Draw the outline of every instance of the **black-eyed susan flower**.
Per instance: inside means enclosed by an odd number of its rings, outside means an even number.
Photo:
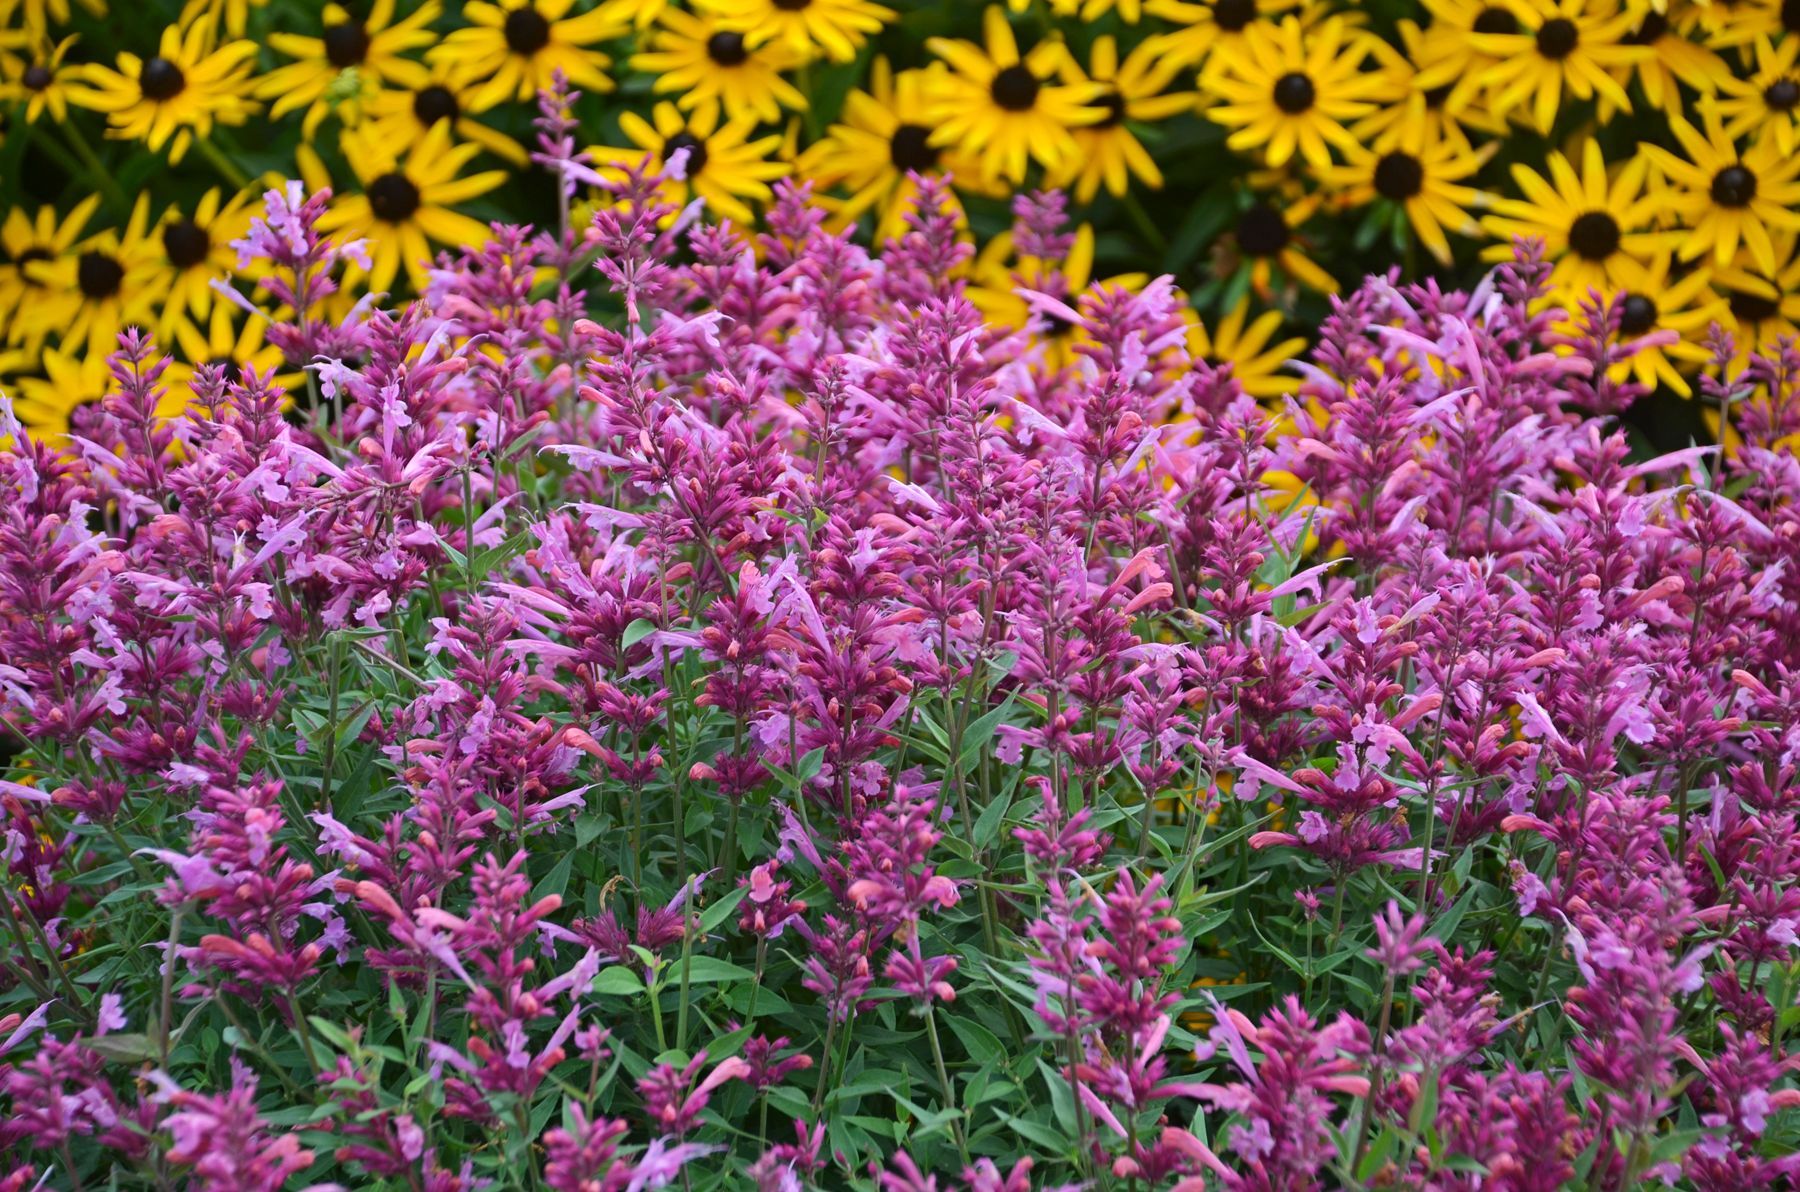
[[[1681,115],[1684,105],[1683,85],[1705,96],[1712,94],[1720,82],[1729,77],[1729,70],[1718,54],[1674,30],[1665,14],[1652,9],[1639,13],[1637,26],[1624,38],[1625,44],[1646,48],[1650,52],[1631,63],[1614,66],[1608,72],[1623,88],[1635,73],[1645,98],[1651,105],[1671,115]],[[1603,96],[1600,105],[1600,120],[1604,124],[1612,115],[1610,103]]]
[[[821,55],[840,62],[853,61],[862,45],[896,15],[893,10],[867,0],[696,0],[697,6],[718,17],[723,28],[742,32],[751,48],[773,43],[785,45],[790,52],[808,61]]]
[[[1228,367],[1245,394],[1258,399],[1270,399],[1297,391],[1301,378],[1282,371],[1287,362],[1301,356],[1307,342],[1298,336],[1276,340],[1284,318],[1279,311],[1269,310],[1249,320],[1250,300],[1246,295],[1209,329],[1199,315],[1193,317],[1188,334],[1188,351],[1193,358],[1216,368]]]
[[[799,156],[798,171],[823,189],[842,188],[848,194],[836,203],[834,226],[845,226],[872,210],[877,213],[875,241],[881,243],[900,234],[917,194],[908,174],[932,175],[950,172],[962,187],[981,186],[979,162],[959,153],[954,147],[942,148],[930,143],[934,126],[929,115],[932,76],[943,72],[943,65],[894,73],[887,59],[878,57],[872,66],[868,90],[853,90],[845,99],[839,121]]]
[[[1380,91],[1380,77],[1360,70],[1366,53],[1366,39],[1340,18],[1329,18],[1309,28],[1290,15],[1277,26],[1253,25],[1246,31],[1245,53],[1223,62],[1219,75],[1208,81],[1210,89],[1224,101],[1207,110],[1209,118],[1231,129],[1226,145],[1240,152],[1260,152],[1269,165],[1280,167],[1297,153],[1312,167],[1320,170],[1331,164],[1331,146],[1349,150],[1357,144],[1344,125],[1372,110],[1371,97]]]
[[[1671,185],[1658,201],[1684,224],[1678,254],[1688,261],[1711,253],[1716,266],[1722,269],[1732,264],[1740,243],[1746,247],[1756,265],[1766,273],[1774,273],[1779,265],[1771,234],[1783,229],[1800,229],[1800,157],[1783,153],[1772,139],[1758,140],[1742,152],[1724,130],[1718,111],[1703,106],[1703,131],[1676,116],[1669,124],[1686,155],[1684,160],[1660,145],[1646,144],[1641,148],[1665,175]]]
[[[1384,148],[1353,150],[1346,164],[1322,171],[1320,177],[1340,202],[1355,208],[1384,201],[1398,211],[1420,244],[1442,264],[1450,264],[1452,254],[1446,231],[1465,236],[1477,234],[1479,226],[1468,210],[1485,202],[1482,192],[1464,183],[1498,150],[1495,142],[1476,150],[1460,139],[1444,138],[1425,142],[1418,127],[1409,142],[1392,142]]]
[[[93,193],[76,204],[67,214],[60,217],[53,206],[40,206],[33,216],[17,205],[9,209],[0,227],[0,319],[0,325],[7,326],[6,341],[14,346],[25,345],[30,356],[43,341],[43,332],[28,338],[24,322],[13,317],[16,312],[36,308],[52,297],[53,290],[36,272],[70,253],[102,199]]]
[[[666,10],[648,39],[648,49],[631,57],[631,68],[657,76],[652,88],[658,94],[678,92],[677,107],[686,110],[709,104],[722,104],[727,117],[751,116],[768,123],[778,122],[783,108],[804,110],[807,98],[781,74],[808,61],[784,40],[773,40],[752,47],[745,32],[725,28],[720,17],[694,15],[675,9]]]
[[[1401,146],[1433,145],[1448,138],[1468,146],[1470,129],[1493,136],[1503,136],[1507,128],[1478,105],[1464,104],[1453,108],[1449,101],[1456,85],[1448,83],[1424,85],[1428,64],[1433,62],[1426,33],[1410,20],[1401,20],[1396,27],[1402,43],[1397,47],[1379,39],[1370,39],[1372,71],[1380,77],[1382,85],[1373,98],[1377,106],[1350,126],[1357,143],[1381,151]]]
[[[78,87],[84,70],[81,66],[65,64],[65,56],[77,38],[72,35],[54,44],[41,43],[36,51],[22,57],[0,54],[0,104],[23,103],[26,123],[34,123],[47,111],[53,121],[60,124],[67,120],[72,84]]]
[[[1631,344],[1657,332],[1672,332],[1681,337],[1673,343],[1640,345],[1631,357],[1614,367],[1614,380],[1633,379],[1649,388],[1666,387],[1684,397],[1691,395],[1691,386],[1685,374],[1709,358],[1703,343],[1711,323],[1729,321],[1725,301],[1713,290],[1711,272],[1703,267],[1675,275],[1672,253],[1662,252],[1653,257],[1645,270],[1645,286],[1623,293],[1617,334],[1620,343]]]
[[[435,126],[442,122],[449,127],[453,141],[473,143],[515,166],[523,166],[528,159],[527,151],[517,140],[469,115],[473,91],[481,85],[477,82],[457,82],[443,64],[436,65],[422,86],[384,89],[372,97],[366,105],[368,135],[388,145],[396,156],[409,152]]]
[[[170,145],[170,162],[180,162],[194,136],[208,137],[214,125],[240,125],[260,107],[249,95],[257,45],[241,39],[213,47],[206,25],[197,22],[186,27],[171,25],[163,30],[156,53],[144,59],[130,52],[118,54],[116,69],[90,63],[82,72],[87,88],[71,94],[71,102],[106,114],[111,137],[144,141],[153,152]]]
[[[260,315],[251,315],[233,303],[219,301],[202,324],[185,323],[174,335],[174,345],[178,352],[164,378],[166,384],[185,391],[199,366],[210,365],[222,368],[227,381],[238,381],[247,369],[262,374],[274,371],[276,383],[291,391],[304,384],[304,374],[290,365],[279,348],[266,342],[268,319]]]
[[[1519,19],[1502,0],[1421,0],[1430,17],[1414,60],[1419,65],[1416,85],[1432,92],[1441,92],[1441,104],[1448,115],[1459,116],[1484,97],[1486,72],[1498,59],[1477,40],[1478,35],[1515,35],[1522,29]]]
[[[151,326],[163,294],[158,263],[160,248],[150,232],[148,195],[141,195],[124,229],[106,228],[79,241],[51,260],[34,261],[26,266],[27,276],[46,291],[41,298],[20,308],[13,317],[22,342],[41,343],[53,336],[65,351],[103,357],[114,351],[118,334],[129,325]]]
[[[1510,0],[1509,8],[1521,25],[1517,32],[1473,34],[1474,47],[1496,60],[1482,72],[1479,82],[1487,89],[1489,111],[1502,119],[1523,108],[1538,131],[1549,134],[1565,95],[1581,99],[1599,98],[1611,110],[1630,111],[1629,97],[1609,70],[1630,65],[1650,55],[1648,48],[1626,42],[1638,21],[1630,10],[1621,11],[1608,0]]]
[[[1687,38],[1720,49],[1748,46],[1760,38],[1779,38],[1785,32],[1791,35],[1800,32],[1800,8],[1791,0],[1693,0],[1689,3],[1666,6],[1678,31]]]
[[[242,36],[247,25],[249,9],[266,7],[267,0],[188,0],[182,11],[180,19],[183,24],[192,21],[204,21],[214,26],[222,24],[227,33],[233,37]]]
[[[1202,65],[1203,75],[1214,60],[1228,60],[1242,53],[1244,33],[1253,23],[1272,20],[1298,7],[1301,0],[1146,0],[1145,11],[1176,27],[1150,40],[1177,67]]]
[[[273,101],[269,114],[276,119],[303,108],[302,134],[310,139],[324,119],[335,112],[346,128],[360,124],[366,102],[385,85],[420,88],[428,82],[426,67],[406,55],[438,40],[430,27],[442,12],[435,0],[430,0],[397,21],[395,0],[374,0],[365,20],[335,2],[324,7],[318,37],[280,31],[269,35],[270,47],[294,61],[270,71],[257,85],[257,96]]]
[[[451,209],[493,189],[505,180],[505,172],[491,169],[460,177],[463,168],[481,151],[477,144],[452,145],[449,127],[439,122],[402,158],[363,132],[345,133],[345,153],[362,191],[337,193],[319,228],[344,240],[367,239],[370,290],[387,291],[401,268],[416,289],[423,286],[433,242],[455,247],[481,246],[489,239],[487,225]],[[318,191],[332,182],[317,154],[303,143],[298,150],[302,175],[308,186]]]
[[[68,24],[73,11],[70,0],[0,0],[0,26],[17,25],[33,36],[42,37],[51,27]],[[79,0],[79,6],[94,16],[103,16],[107,13],[106,0]]]
[[[1336,293],[1337,281],[1308,257],[1300,229],[1320,207],[1320,196],[1312,195],[1290,200],[1258,196],[1241,212],[1222,246],[1228,261],[1220,271],[1227,274],[1238,268],[1246,269],[1249,286],[1266,301],[1273,295],[1276,274],[1321,293]]]
[[[684,115],[672,102],[658,102],[649,121],[629,111],[620,115],[620,127],[633,147],[592,147],[589,151],[596,162],[616,166],[635,165],[647,156],[666,166],[679,151],[686,151],[683,179],[665,178],[663,186],[671,203],[686,204],[690,193],[703,199],[711,212],[747,225],[755,220],[748,201],[765,202],[774,195],[769,184],[787,173],[787,165],[769,158],[780,143],[779,135],[754,137],[754,119],[725,120],[715,104]]]
[[[990,324],[1028,333],[1032,357],[1046,374],[1053,375],[1074,366],[1080,359],[1075,347],[1087,340],[1086,330],[1064,318],[1042,312],[1025,296],[1024,291],[1043,293],[1074,308],[1092,280],[1096,236],[1091,225],[1085,223],[1076,228],[1061,258],[1016,254],[1012,232],[1003,232],[988,242],[973,262],[965,295]],[[1148,279],[1141,273],[1106,278],[1104,284],[1136,290]]]
[[[1593,289],[1608,296],[1619,290],[1643,290],[1648,283],[1646,264],[1668,237],[1647,229],[1665,197],[1646,189],[1648,160],[1635,156],[1610,177],[1598,143],[1590,138],[1583,147],[1580,172],[1558,151],[1547,156],[1547,177],[1518,162],[1511,172],[1524,197],[1494,199],[1493,214],[1483,220],[1488,233],[1501,241],[1484,253],[1489,260],[1510,259],[1515,237],[1534,237],[1543,241],[1546,260],[1554,262],[1550,282],[1563,290],[1569,306]]]
[[[238,260],[230,242],[247,232],[252,217],[251,194],[242,192],[226,199],[218,187],[206,192],[188,214],[172,209],[160,220],[155,237],[162,249],[157,287],[166,294],[159,329],[162,336],[191,324],[193,320],[206,320],[219,302],[212,283],[230,276]]]
[[[114,384],[105,355],[50,348],[43,353],[37,371],[22,374],[13,382],[17,392],[15,412],[20,422],[35,440],[54,446],[65,446],[71,434],[80,432],[78,411],[88,408],[96,410]]]
[[[1717,110],[1721,118],[1723,135],[1735,141],[1750,136],[1771,138],[1782,155],[1791,158],[1800,142],[1800,66],[1795,62],[1800,55],[1800,37],[1789,37],[1776,44],[1763,37],[1754,43],[1754,69],[1741,78],[1727,75],[1718,80]]]
[[[1769,351],[1784,337],[1800,341],[1800,237],[1789,231],[1774,236],[1774,266],[1766,268],[1741,258],[1731,266],[1714,272],[1714,286],[1725,301],[1725,313],[1720,320],[1733,334],[1741,360],[1753,351]]]
[[[1124,196],[1134,176],[1153,188],[1161,188],[1164,176],[1129,125],[1164,120],[1193,107],[1197,97],[1192,93],[1167,93],[1166,89],[1180,68],[1149,42],[1141,43],[1121,62],[1115,37],[1104,35],[1093,42],[1088,73],[1075,75],[1104,89],[1089,104],[1103,113],[1101,120],[1072,130],[1077,151],[1060,172],[1052,175],[1053,185],[1072,188],[1078,202],[1090,202],[1103,183],[1112,195]]]
[[[604,7],[572,16],[573,0],[473,0],[463,7],[462,17],[469,24],[450,33],[427,54],[434,63],[443,63],[458,83],[478,83],[470,96],[470,111],[481,112],[509,100],[525,101],[551,86],[555,72],[560,69],[571,88],[592,92],[612,91],[614,85],[606,73],[612,59],[596,45],[625,31],[618,15]]]
[[[930,38],[926,46],[949,65],[949,72],[937,78],[930,115],[935,125],[930,143],[942,147],[953,146],[982,161],[983,177],[1022,184],[1030,161],[1035,160],[1052,174],[1064,169],[1077,150],[1071,129],[1100,122],[1105,112],[1091,105],[1104,91],[1098,84],[1078,82],[1066,47],[1052,38],[1041,41],[1023,55],[1002,10],[991,5],[983,15],[984,45],[946,38]]]

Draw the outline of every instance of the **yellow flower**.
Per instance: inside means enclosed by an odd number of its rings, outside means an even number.
[[[807,61],[821,53],[835,61],[852,62],[863,43],[897,15],[892,10],[867,0],[696,0],[698,6],[719,17],[721,27],[742,32],[751,48],[779,41],[791,54]]]
[[[1727,304],[1721,321],[1736,339],[1740,361],[1752,351],[1772,351],[1783,337],[1800,341],[1800,250],[1800,237],[1788,231],[1775,236],[1774,266],[1766,268],[1742,260],[1717,272],[1714,282]]]
[[[70,85],[83,77],[83,66],[64,64],[65,55],[77,38],[72,35],[51,46],[46,43],[27,59],[15,59],[5,54],[4,72],[0,74],[0,104],[25,103],[25,122],[34,124],[46,110],[54,122],[60,124],[67,120],[68,104],[74,92]]]
[[[649,36],[649,50],[632,56],[631,66],[636,70],[658,76],[652,88],[655,93],[682,92],[676,106],[686,111],[705,104],[721,103],[728,116],[750,115],[770,124],[779,121],[782,107],[804,111],[807,99],[780,74],[807,61],[783,41],[751,46],[744,32],[726,29],[719,17],[703,17],[672,9],[662,15],[659,28]]]
[[[199,365],[222,366],[227,380],[236,383],[248,369],[260,375],[275,371],[274,382],[290,392],[304,384],[304,373],[290,366],[280,349],[265,340],[269,319],[260,315],[250,315],[235,304],[222,301],[215,304],[206,321],[204,334],[196,323],[186,323],[178,331],[174,339],[180,354],[172,360],[163,380],[173,388],[186,393]]]
[[[1163,175],[1127,123],[1160,121],[1192,108],[1196,98],[1193,93],[1163,93],[1179,68],[1164,54],[1148,42],[1139,45],[1121,64],[1116,40],[1108,34],[1097,39],[1092,47],[1090,80],[1105,89],[1088,106],[1102,110],[1102,120],[1071,130],[1078,150],[1052,182],[1060,188],[1072,185],[1077,202],[1090,203],[1102,183],[1114,196],[1124,196],[1134,175],[1154,189],[1163,185]]]
[[[1793,0],[1695,0],[1676,9],[1675,22],[1680,33],[1689,38],[1717,48],[1746,46],[1760,38],[1780,38],[1785,30],[1790,36],[1800,32],[1800,15],[1792,8]]]
[[[0,227],[0,323],[8,326],[7,342],[26,346],[30,355],[42,344],[43,334],[27,337],[22,320],[12,318],[15,313],[37,308],[52,297],[54,291],[36,273],[70,252],[101,200],[99,194],[91,194],[79,202],[66,216],[59,218],[53,206],[40,206],[34,218],[17,205],[8,210]]]
[[[149,233],[148,194],[141,195],[124,230],[106,229],[75,244],[50,261],[36,261],[26,267],[27,275],[49,292],[42,299],[23,306],[15,313],[15,342],[41,343],[53,332],[64,350],[104,357],[117,348],[117,335],[129,325],[149,326],[163,296],[159,246]]]
[[[448,127],[440,121],[403,158],[364,132],[345,133],[344,153],[361,185],[361,193],[337,193],[320,223],[320,231],[337,234],[340,240],[368,239],[370,290],[387,291],[402,266],[415,289],[423,289],[432,241],[453,247],[479,247],[490,238],[487,225],[449,209],[494,189],[506,179],[504,171],[492,170],[459,177],[460,172],[482,149],[478,144],[451,145]],[[302,175],[311,190],[331,185],[323,163],[308,145],[298,147]],[[351,264],[346,281],[354,281],[362,270]]]
[[[457,83],[442,63],[434,67],[422,86],[381,90],[366,105],[368,137],[387,145],[396,156],[407,153],[426,136],[430,129],[441,122],[449,126],[454,141],[471,142],[515,166],[523,166],[529,159],[526,149],[516,140],[468,115],[478,82]]]
[[[1203,73],[1212,69],[1214,62],[1236,58],[1244,52],[1244,33],[1250,27],[1300,6],[1301,0],[1146,0],[1145,11],[1179,27],[1149,39],[1177,68],[1206,63]]]
[[[611,91],[614,84],[604,72],[612,64],[609,56],[593,46],[625,31],[615,15],[605,7],[570,17],[574,0],[470,0],[462,11],[470,26],[453,31],[427,54],[433,62],[447,65],[458,84],[481,82],[470,98],[470,111],[481,112],[508,100],[526,101],[551,85],[555,71],[561,69],[571,88],[587,91]]]
[[[233,37],[242,37],[247,24],[248,10],[252,7],[260,8],[266,6],[267,0],[188,0],[182,11],[180,20],[183,24],[197,20],[206,22],[215,29],[222,22],[227,32]]]
[[[665,178],[663,185],[670,203],[686,204],[690,192],[704,200],[713,213],[747,225],[755,220],[746,200],[768,201],[773,193],[769,185],[788,171],[783,163],[767,159],[781,140],[775,134],[751,140],[755,120],[739,118],[723,122],[718,106],[707,106],[685,116],[673,104],[665,101],[655,105],[650,122],[630,111],[620,114],[620,126],[634,148],[596,146],[589,150],[596,162],[633,167],[647,155],[665,166],[677,151],[687,150],[684,179]]]
[[[1565,292],[1564,305],[1571,307],[1592,288],[1607,297],[1620,289],[1643,290],[1649,282],[1645,264],[1668,237],[1644,230],[1667,197],[1645,187],[1649,162],[1642,156],[1634,157],[1610,178],[1597,141],[1590,139],[1584,144],[1580,174],[1560,151],[1547,157],[1548,179],[1522,164],[1514,164],[1511,172],[1524,197],[1495,199],[1494,213],[1483,221],[1488,233],[1500,241],[1483,253],[1488,260],[1511,259],[1514,237],[1527,236],[1543,240],[1546,259],[1554,263],[1550,281]]]
[[[1521,26],[1518,18],[1502,0],[1421,0],[1431,19],[1424,31],[1414,59],[1419,65],[1416,85],[1429,91],[1443,90],[1442,106],[1448,115],[1459,117],[1484,96],[1484,75],[1499,59],[1483,47],[1479,38],[1486,35],[1508,35],[1517,33]]]
[[[0,27],[8,27],[17,24],[33,35],[40,38],[46,34],[50,26],[66,24],[70,19],[72,10],[69,0],[0,0]],[[80,0],[80,6],[94,16],[104,16],[107,10],[105,0]]]
[[[1360,144],[1380,151],[1402,146],[1434,145],[1442,140],[1453,140],[1466,147],[1469,143],[1468,127],[1493,136],[1504,136],[1506,125],[1469,103],[1454,107],[1448,102],[1455,91],[1455,83],[1438,83],[1427,86],[1428,64],[1435,62],[1429,36],[1411,21],[1401,20],[1397,25],[1404,51],[1376,38],[1368,43],[1382,87],[1377,97],[1380,106],[1351,125],[1352,134]]]
[[[1297,153],[1316,170],[1331,165],[1331,144],[1347,151],[1358,144],[1343,123],[1368,113],[1374,106],[1367,100],[1381,89],[1380,77],[1360,71],[1366,41],[1340,18],[1330,18],[1307,30],[1296,17],[1288,16],[1275,28],[1254,24],[1247,30],[1245,53],[1224,61],[1218,77],[1209,86],[1227,102],[1209,108],[1209,118],[1232,129],[1226,144],[1241,153],[1260,149],[1269,165],[1280,167]]]
[[[1716,105],[1726,138],[1736,140],[1749,134],[1772,138],[1782,157],[1792,157],[1800,140],[1796,125],[1800,118],[1800,69],[1795,62],[1800,53],[1800,37],[1787,37],[1777,46],[1765,38],[1758,39],[1754,46],[1755,71],[1742,80],[1727,74],[1719,80],[1720,95]]]
[[[1301,378],[1281,372],[1285,364],[1302,353],[1306,345],[1304,338],[1292,337],[1271,343],[1284,320],[1279,311],[1265,311],[1246,327],[1249,311],[1249,299],[1246,295],[1209,331],[1196,314],[1188,334],[1188,346],[1191,357],[1215,368],[1229,367],[1244,393],[1257,399],[1268,399],[1297,391]]]
[[[221,191],[215,187],[204,194],[189,217],[170,210],[159,223],[158,236],[162,250],[157,288],[167,294],[158,331],[161,336],[189,325],[192,320],[205,320],[218,303],[211,283],[229,277],[237,266],[237,255],[230,242],[246,234],[252,217],[251,192],[241,193],[221,202]]]
[[[1730,266],[1741,241],[1758,267],[1772,275],[1778,267],[1771,231],[1800,228],[1800,182],[1800,157],[1784,154],[1772,139],[1761,139],[1741,153],[1724,130],[1717,111],[1702,107],[1704,133],[1681,118],[1671,118],[1670,127],[1686,154],[1686,160],[1653,143],[1641,148],[1667,177],[1671,188],[1659,196],[1659,202],[1686,226],[1678,252],[1682,259],[1695,259],[1711,251],[1718,268]]]
[[[641,31],[650,27],[665,13],[678,10],[673,0],[604,0],[597,8],[621,28],[630,27]]]
[[[26,373],[15,380],[18,396],[14,410],[20,422],[33,439],[51,446],[63,446],[72,432],[86,429],[78,426],[76,412],[84,407],[97,407],[114,386],[105,355],[72,353],[49,348],[40,361],[41,375]]]
[[[76,104],[106,113],[111,137],[144,141],[153,152],[172,142],[169,161],[179,163],[194,136],[207,137],[215,123],[239,126],[260,107],[248,97],[257,45],[243,39],[212,48],[205,24],[197,22],[184,28],[172,24],[163,31],[157,52],[145,60],[132,53],[119,53],[117,70],[93,63],[82,74],[92,89],[70,94]]]
[[[936,126],[929,143],[941,147],[952,146],[982,161],[982,176],[989,181],[1004,178],[1016,185],[1022,183],[1032,158],[1053,173],[1064,169],[1078,151],[1070,129],[1099,122],[1106,113],[1090,104],[1104,93],[1100,85],[1081,82],[1061,41],[1045,39],[1022,57],[1012,30],[1000,8],[990,5],[983,16],[985,47],[963,40],[930,38],[926,46],[949,65],[950,73],[936,77],[930,115]]]
[[[1673,257],[1666,251],[1655,256],[1646,268],[1644,288],[1624,293],[1617,339],[1625,345],[1655,332],[1676,332],[1681,338],[1673,344],[1639,346],[1634,354],[1611,370],[1615,381],[1631,378],[1652,389],[1663,385],[1684,397],[1691,396],[1691,386],[1682,371],[1707,360],[1709,354],[1702,343],[1712,322],[1728,322],[1727,303],[1712,290],[1712,275],[1706,268],[1694,269],[1672,280]]]
[[[1643,47],[1651,51],[1634,62],[1613,67],[1608,71],[1622,88],[1635,72],[1646,99],[1655,107],[1670,115],[1680,115],[1683,110],[1682,84],[1706,95],[1712,94],[1729,75],[1729,70],[1717,54],[1671,29],[1668,17],[1653,10],[1641,13],[1637,27],[1623,39],[1626,44]],[[1600,104],[1600,122],[1606,123],[1612,116],[1610,102],[1603,97]]]
[[[1258,197],[1240,215],[1230,237],[1243,263],[1248,264],[1250,285],[1259,297],[1268,300],[1272,294],[1272,280],[1277,268],[1290,279],[1321,293],[1337,293],[1337,282],[1306,255],[1296,230],[1319,209],[1319,196],[1310,196],[1295,202],[1274,203]]]
[[[435,0],[429,0],[399,22],[395,21],[395,0],[375,0],[365,21],[335,3],[324,6],[319,37],[283,32],[269,34],[269,46],[295,61],[273,70],[257,84],[257,96],[274,101],[269,115],[276,119],[305,107],[301,133],[310,140],[323,120],[335,111],[346,128],[360,124],[366,102],[386,84],[418,89],[429,81],[423,65],[405,56],[438,40],[430,26],[442,12]]]
[[[1076,229],[1066,254],[1059,260],[1021,255],[1014,261],[1012,232],[1003,232],[992,239],[976,257],[965,296],[990,325],[1029,333],[1034,358],[1048,376],[1061,372],[1079,362],[1075,347],[1088,339],[1082,329],[1066,320],[1035,310],[1019,291],[1030,290],[1051,294],[1072,307],[1078,307],[1080,295],[1089,288],[1094,261],[1095,238],[1092,226],[1084,223]],[[1140,273],[1107,279],[1106,284],[1136,289],[1147,279]]]
[[[833,226],[844,227],[872,209],[878,212],[875,240],[878,244],[901,234],[917,192],[907,174],[933,175],[949,171],[961,186],[980,186],[979,162],[952,149],[942,149],[930,143],[933,126],[929,117],[931,77],[944,71],[942,64],[895,74],[887,60],[878,56],[872,66],[869,89],[852,91],[845,99],[840,120],[799,156],[798,169],[822,189],[843,187],[849,195],[836,203]]]
[[[1497,59],[1479,77],[1480,84],[1488,89],[1490,112],[1503,119],[1529,99],[1531,120],[1539,132],[1549,135],[1564,93],[1582,100],[1597,97],[1612,110],[1630,111],[1630,102],[1621,84],[1607,71],[1635,63],[1651,55],[1649,48],[1625,42],[1638,22],[1632,11],[1617,11],[1608,0],[1512,0],[1509,6],[1523,27],[1516,33],[1477,33],[1470,38],[1476,49]]]
[[[1349,163],[1320,172],[1322,181],[1336,191],[1340,200],[1352,206],[1363,206],[1382,199],[1399,206],[1418,241],[1442,264],[1450,264],[1452,252],[1444,230],[1472,236],[1480,229],[1466,209],[1484,203],[1482,192],[1461,183],[1480,169],[1499,146],[1493,142],[1476,151],[1465,141],[1447,138],[1429,142],[1419,141],[1420,127],[1409,147],[1396,143],[1383,152],[1359,149],[1349,155]]]

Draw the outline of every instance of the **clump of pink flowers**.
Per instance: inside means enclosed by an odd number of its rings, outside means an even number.
[[[1271,409],[1189,348],[1186,302],[1170,278],[1074,288],[1058,273],[1030,275],[1022,328],[987,322],[967,295],[960,219],[943,184],[923,178],[903,236],[871,247],[790,186],[755,232],[671,207],[650,164],[626,173],[597,215],[440,257],[423,298],[387,307],[334,303],[332,273],[362,250],[320,235],[321,196],[274,190],[239,252],[288,313],[270,333],[306,386],[203,367],[169,421],[165,366],[147,334],[122,336],[108,394],[69,442],[33,441],[0,400],[0,859],[0,1139],[8,1187],[739,1189],[1326,1189],[1774,1188],[1800,1178],[1800,421],[1800,346],[1746,358],[1724,339],[1700,382],[1728,444],[1647,450],[1616,419],[1638,401],[1604,296],[1573,322],[1543,310],[1545,267],[1529,243],[1468,294],[1374,278],[1337,302],[1291,398]],[[1020,200],[1015,243],[1053,260],[1070,234],[1059,197]],[[541,162],[587,182],[561,90],[546,98]]]

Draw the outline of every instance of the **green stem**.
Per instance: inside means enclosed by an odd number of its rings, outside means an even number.
[[[240,191],[248,187],[250,180],[248,175],[232,161],[207,137],[196,137],[193,144],[208,161],[232,187]]]
[[[924,1014],[932,1056],[945,1101],[945,1108],[954,1112],[958,1111],[953,1087],[948,1074],[941,1047],[932,1006],[928,1002]],[[952,1129],[964,1168],[969,1166],[970,1158],[960,1116],[952,1120]]]
[[[130,202],[112,175],[83,134],[74,120],[67,120],[58,125],[76,156],[82,163],[95,187],[105,194],[108,203],[121,213],[130,210]]]

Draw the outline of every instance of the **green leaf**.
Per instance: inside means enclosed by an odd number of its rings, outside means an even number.
[[[752,970],[724,960],[708,956],[691,956],[686,960],[687,970],[687,979],[690,985],[696,984],[735,981],[751,982],[754,978]],[[680,963],[673,963],[670,971],[677,974],[680,970]]]
[[[621,639],[623,648],[628,649],[634,646],[656,631],[660,628],[652,621],[642,618],[636,618],[626,626]]]
[[[976,849],[985,849],[994,841],[1004,820],[1012,800],[1010,791],[1002,791],[994,797],[977,818],[973,833],[973,843]]]
[[[624,965],[614,965],[604,969],[596,976],[592,989],[595,994],[623,996],[633,996],[645,992],[645,987],[641,978],[634,968]]]
[[[998,727],[1013,704],[1014,697],[1010,693],[1000,706],[984,714],[969,725],[962,739],[958,762],[961,772],[967,772],[981,752],[995,736]]]

